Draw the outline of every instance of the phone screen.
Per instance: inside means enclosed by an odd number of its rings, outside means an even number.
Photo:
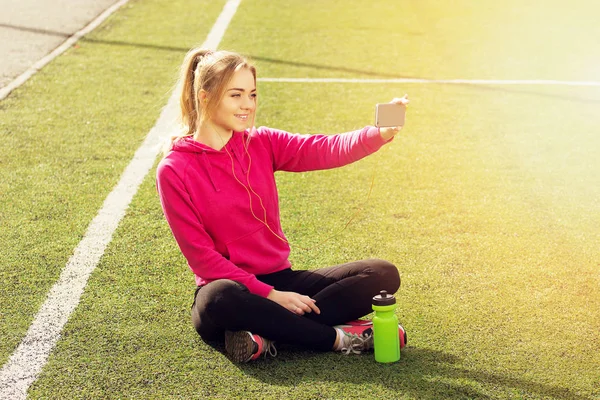
[[[380,127],[392,127],[403,126],[405,122],[405,114],[406,108],[404,105],[389,103],[382,104],[376,104],[375,126]]]

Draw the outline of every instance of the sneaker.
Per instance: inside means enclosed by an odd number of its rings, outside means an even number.
[[[342,350],[345,354],[351,354],[349,353],[359,354],[363,351],[372,350],[374,346],[373,337],[373,323],[369,320],[354,320],[342,325],[338,325],[333,327],[340,329],[345,333],[344,342]],[[402,326],[398,323],[399,337],[399,343],[401,349],[405,347],[407,343],[407,336],[406,332]]]
[[[274,357],[277,355],[277,351],[274,345],[274,342],[266,339],[258,335],[254,335],[248,331],[225,331],[225,348],[226,352],[232,361],[237,362],[247,362],[258,359],[263,353],[266,358],[267,354],[268,354]]]

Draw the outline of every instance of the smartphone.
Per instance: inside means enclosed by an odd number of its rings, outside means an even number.
[[[406,106],[400,104],[388,103],[384,103],[382,104],[376,104],[375,123],[375,127],[399,127],[404,125],[405,121],[405,116]]]

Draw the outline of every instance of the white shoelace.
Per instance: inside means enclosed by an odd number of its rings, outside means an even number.
[[[341,352],[346,355],[353,354],[359,354],[368,347],[367,342],[372,339],[372,333],[367,334],[366,336],[355,334],[354,333],[350,334],[346,333],[344,339],[344,343],[349,345],[342,347]]]
[[[277,355],[277,350],[273,341],[271,341],[263,339],[266,343],[265,344],[266,348],[264,351],[264,355],[265,359],[267,355],[268,354],[273,357],[276,357]]]

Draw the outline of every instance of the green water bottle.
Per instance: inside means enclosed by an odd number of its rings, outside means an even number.
[[[400,349],[398,320],[395,314],[396,302],[395,297],[383,290],[373,298],[372,307],[375,312],[373,319],[373,332],[375,361],[383,363],[397,362],[400,358]]]

